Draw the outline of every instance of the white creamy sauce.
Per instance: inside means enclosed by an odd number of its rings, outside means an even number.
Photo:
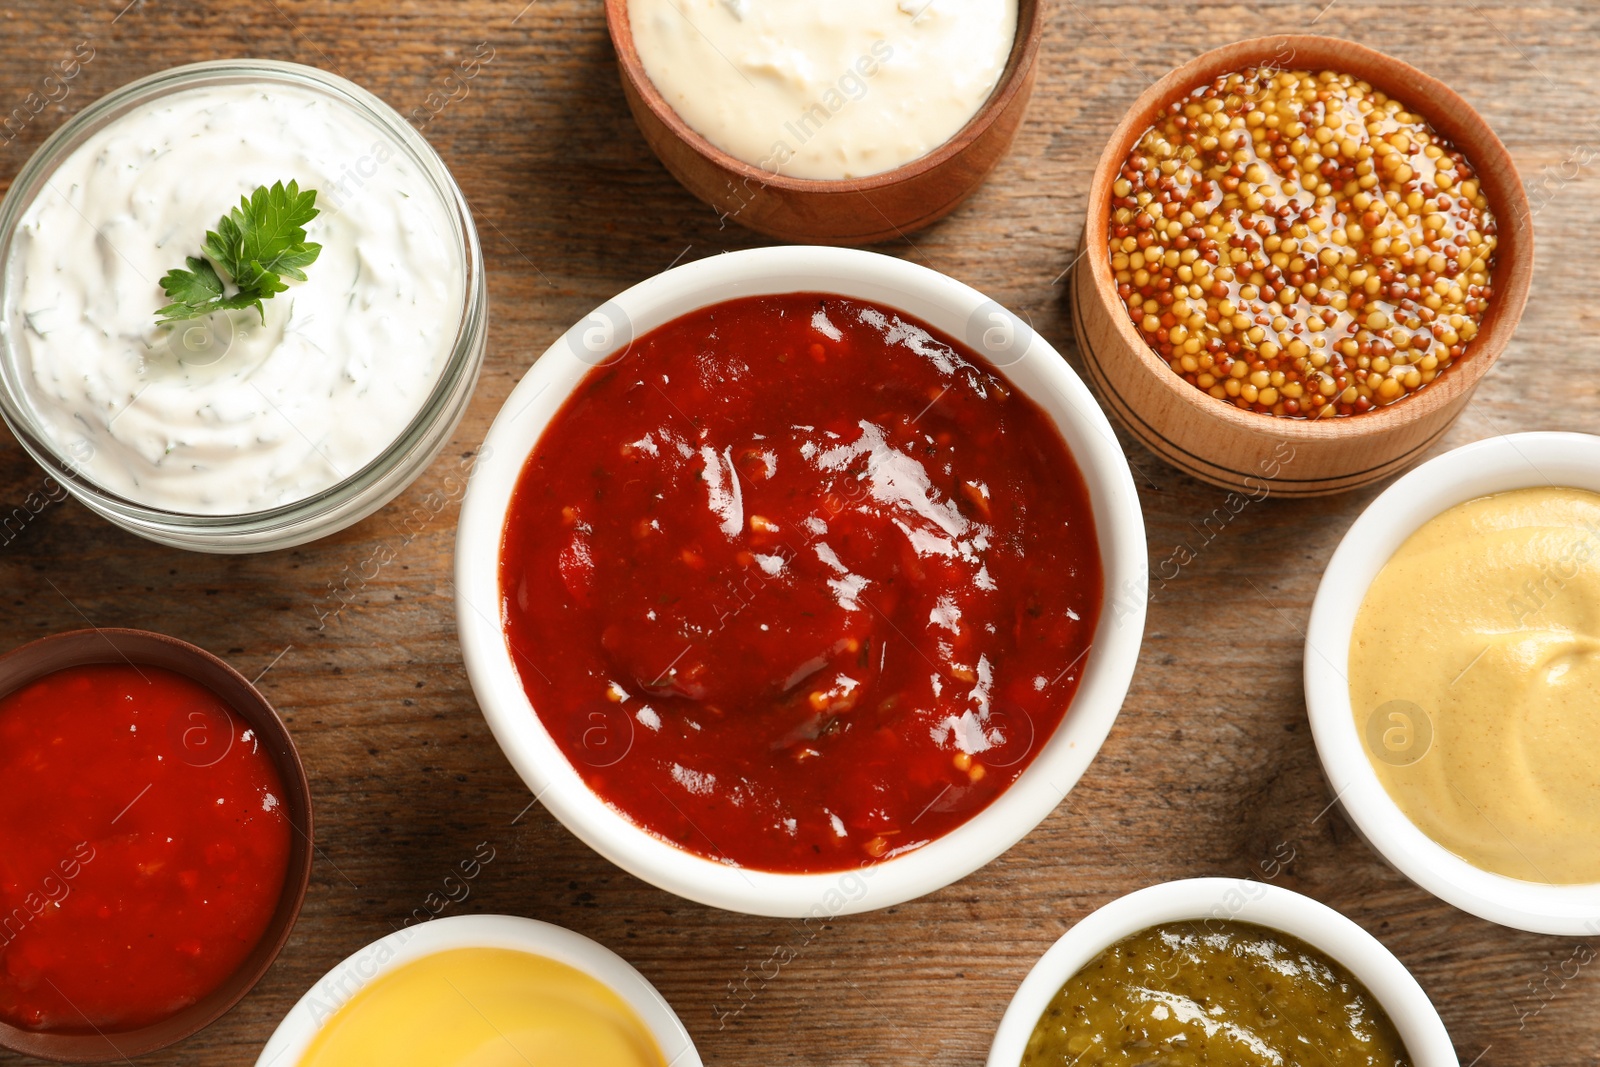
[[[717,147],[774,175],[835,181],[888,171],[929,153],[955,135],[988,99],[1005,67],[1016,33],[1018,0],[628,0],[633,39],[650,81],[685,122]]]
[[[81,458],[80,473],[105,489],[150,507],[192,514],[236,514],[290,504],[329,488],[375,459],[415,418],[448,363],[464,305],[464,262],[447,209],[429,181],[385,132],[342,103],[309,89],[275,83],[186,90],[136,109],[99,131],[67,158],[24,214],[5,271],[4,328],[29,405],[42,428],[64,454]],[[155,311],[167,302],[158,279],[202,251],[205,234],[253,188],[291,179],[318,193],[319,214],[305,229],[322,250],[301,281],[264,303],[265,324],[253,308],[158,328]],[[191,352],[180,341],[209,329],[224,337],[232,329],[227,351]]]

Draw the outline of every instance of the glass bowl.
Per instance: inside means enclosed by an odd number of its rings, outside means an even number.
[[[135,110],[185,90],[246,84],[290,86],[322,95],[372,127],[426,179],[451,225],[462,264],[461,314],[451,351],[431,392],[399,435],[362,468],[326,488],[292,503],[264,510],[224,514],[185,513],[149,506],[105,489],[85,473],[83,458],[60,446],[45,429],[26,396],[9,323],[9,304],[0,310],[0,414],[24,448],[80,502],[119,527],[162,544],[204,552],[239,553],[287,548],[320,538],[361,520],[398,495],[422,472],[448,440],[471,398],[486,347],[488,306],[481,247],[468,204],[443,162],[418,132],[382,100],[346,79],[303,65],[259,59],[238,59],[186,65],[163,71],[123,86],[86,107],[48,138],[21,169],[0,207],[0,270],[10,277],[9,263],[20,221],[61,164],[93,135]]]

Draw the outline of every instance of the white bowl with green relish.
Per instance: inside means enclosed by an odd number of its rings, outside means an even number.
[[[1341,1067],[1459,1067],[1458,1059],[1438,1013],[1414,977],[1388,949],[1353,921],[1313,899],[1269,883],[1241,879],[1199,878],[1156,884],[1112,901],[1076,924],[1040,958],[1013,996],[991,1047],[987,1067],[1062,1067],[1080,1061],[1111,1065],[1164,1062],[1163,1053],[1186,1057],[1175,1061],[1213,1067],[1236,1064],[1324,1062]]]

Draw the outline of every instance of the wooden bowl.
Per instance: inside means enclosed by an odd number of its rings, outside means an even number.
[[[1016,36],[1004,71],[985,105],[950,139],[930,153],[890,171],[858,179],[820,180],[785,177],[733,157],[696,132],[670,107],[648,78],[634,43],[627,0],[606,0],[607,25],[617,54],[625,97],[646,141],[671,174],[690,191],[718,211],[723,221],[730,219],[768,236],[804,243],[860,245],[901,237],[942,218],[978,189],[1012,143],[1031,96],[1042,24],[1042,0],[1019,0]]]
[[[1402,62],[1372,49],[1334,38],[1289,35],[1253,39],[1209,51],[1173,71],[1142,94],[1114,132],[1098,164],[1090,192],[1080,255],[1071,287],[1074,328],[1086,368],[1101,400],[1146,447],[1171,465],[1203,481],[1253,495],[1314,496],[1347,491],[1392,476],[1418,461],[1464,410],[1474,390],[1506,346],[1525,308],[1533,266],[1533,233],[1528,202],[1509,153],[1478,113],[1450,88]],[[1111,186],[1130,151],[1165,106],[1221,75],[1267,64],[1290,69],[1334,70],[1354,75],[1404,103],[1463,151],[1475,169],[1498,226],[1491,307],[1465,354],[1430,384],[1398,402],[1359,415],[1315,420],[1285,418],[1243,410],[1206,394],[1177,375],[1143,340],[1117,295],[1107,250]]]
[[[140,1028],[124,1031],[74,1033],[25,1030],[0,1022],[0,1048],[64,1063],[123,1062],[184,1040],[224,1015],[258,983],[284,946],[299,914],[307,890],[312,862],[312,802],[308,780],[287,726],[257,689],[225,662],[195,646],[169,636],[139,630],[102,628],[57,634],[31,642],[0,657],[0,696],[12,692],[52,672],[79,665],[127,663],[164,668],[193,680],[212,692],[247,723],[275,765],[284,786],[283,808],[292,828],[287,868],[277,907],[254,949],[219,987],[175,1014]],[[127,975],[129,982],[138,982],[138,975]]]

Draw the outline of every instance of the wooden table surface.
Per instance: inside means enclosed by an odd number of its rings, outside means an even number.
[[[1152,565],[1183,547],[1195,558],[1154,592],[1142,659],[1122,714],[1096,762],[1052,816],[1008,854],[955,885],[896,909],[834,921],[808,943],[798,923],[709,910],[643,884],[603,861],[535,805],[492,739],[468,686],[455,633],[450,574],[457,503],[442,489],[536,355],[588,309],[670,264],[764,243],[685,194],[650,154],[626,111],[598,0],[215,0],[211,2],[9,0],[0,16],[0,115],[46,89],[55,97],[0,147],[0,180],[8,181],[35,147],[70,115],[112,88],[173,64],[254,55],[318,65],[354,79],[421,123],[468,195],[483,238],[493,310],[487,363],[473,404],[447,451],[402,497],[354,528],[305,548],[234,559],[178,552],[124,534],[70,501],[0,534],[0,648],[89,623],[161,630],[202,645],[253,677],[294,728],[316,795],[319,851],[304,912],[285,951],[255,993],[200,1036],[145,1061],[154,1064],[248,1064],[293,1002],[332,964],[422,908],[463,858],[493,850],[466,899],[443,913],[504,912],[544,919],[589,935],[632,961],[676,1007],[709,1065],[979,1065],[1012,991],[1041,951],[1091,909],[1153,882],[1198,875],[1255,876],[1330,903],[1380,938],[1408,965],[1438,1006],[1464,1064],[1570,1067],[1600,1063],[1600,980],[1576,941],[1502,929],[1438,902],[1383,864],[1330,804],[1305,717],[1300,678],[1302,632],[1321,571],[1339,538],[1376,490],[1309,502],[1254,503],[1218,533],[1199,526],[1223,493],[1167,469],[1125,438],[1145,509]],[[1600,430],[1594,338],[1600,333],[1600,188],[1594,94],[1600,51],[1600,5],[1392,2],[1190,2],[1052,0],[1033,105],[1014,148],[985,188],[946,222],[882,249],[958,277],[1020,312],[1075,361],[1061,278],[1077,243],[1092,162],[1123,111],[1150,81],[1201,50],[1264,32],[1320,32],[1380,47],[1449,82],[1486,116],[1515,156],[1538,210],[1539,267],[1520,332],[1440,449],[1505,432],[1536,429]],[[0,516],[44,488],[44,475],[8,437],[0,437]],[[384,545],[396,555],[326,626],[331,590]],[[71,81],[44,83],[62,61],[93,53]],[[461,89],[460,64],[477,55],[482,64]],[[799,955],[774,973],[773,953],[788,946]]]

